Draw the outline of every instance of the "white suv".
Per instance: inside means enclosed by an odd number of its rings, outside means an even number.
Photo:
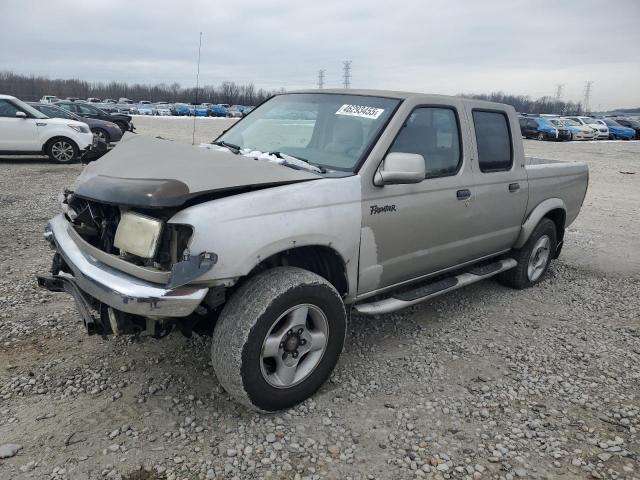
[[[50,118],[23,102],[14,97],[6,95],[0,95],[0,155],[30,155],[46,153],[56,163],[70,163],[81,157],[91,146],[93,142],[93,135],[86,123],[73,120]]]

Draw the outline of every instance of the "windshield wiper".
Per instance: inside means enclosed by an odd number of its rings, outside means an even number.
[[[227,148],[233,152],[233,153],[237,154],[241,151],[241,147],[234,144],[229,143],[221,140],[219,141],[212,142],[213,145],[221,146]]]
[[[295,159],[306,163],[320,170],[320,173],[324,173],[323,174],[327,172],[324,166],[318,165],[313,164],[308,160],[304,158],[296,156],[295,156],[285,153],[284,155],[288,156]],[[273,155],[279,158],[286,160],[283,156],[283,152],[275,151],[271,152],[268,152],[268,154]],[[287,165],[292,166],[296,167],[294,165],[289,164]]]

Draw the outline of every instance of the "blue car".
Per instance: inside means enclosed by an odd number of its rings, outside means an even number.
[[[176,103],[174,106],[175,115],[182,116],[189,116],[190,114],[190,108],[191,106],[186,104],[180,103]]]
[[[203,117],[208,116],[209,112],[209,107],[206,105],[190,105],[190,115],[194,115],[199,117],[201,116]]]
[[[227,108],[222,105],[211,105],[210,108],[209,112],[210,116],[215,117],[226,117],[227,115]]]
[[[568,141],[572,139],[572,133],[567,127],[553,124],[548,117],[536,117],[528,116],[526,117],[519,117],[519,120],[522,136],[526,138],[531,138],[541,140]]]
[[[636,133],[634,129],[623,126],[614,120],[609,118],[598,119],[598,122],[602,122],[608,127],[609,131],[609,139],[613,139],[630,140],[634,138]]]

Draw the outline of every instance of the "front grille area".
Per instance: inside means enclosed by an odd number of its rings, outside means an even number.
[[[121,213],[120,207],[84,199],[77,197],[71,193],[66,193],[64,202],[68,205],[67,217],[77,232],[84,240],[108,254],[112,254],[139,266],[151,267],[163,270],[170,270],[174,263],[180,261],[193,232],[190,226],[167,224],[166,221],[176,212],[160,210],[151,212],[145,211],[140,213],[165,221],[155,259],[147,259],[135,256],[118,250],[114,245],[114,240]]]

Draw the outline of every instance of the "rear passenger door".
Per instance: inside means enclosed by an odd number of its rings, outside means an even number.
[[[528,186],[522,142],[518,138],[514,138],[513,132],[519,132],[519,125],[515,116],[515,111],[487,109],[483,106],[471,103],[466,107],[475,143],[474,168],[473,174],[474,180],[473,230],[478,236],[478,249],[482,255],[489,255],[510,249],[519,235],[528,202]]]

